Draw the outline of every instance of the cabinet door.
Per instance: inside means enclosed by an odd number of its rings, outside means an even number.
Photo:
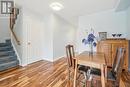
[[[117,48],[121,47],[125,47],[126,46],[122,43],[116,43],[112,44],[112,64],[113,64],[115,56],[116,56],[116,52]],[[124,65],[126,65],[126,62],[125,64],[126,61],[124,61]]]
[[[100,46],[98,48],[98,52],[103,52],[105,55],[106,61],[108,66],[111,66],[112,65],[111,60],[112,56],[111,55],[111,44],[107,43],[100,43]]]

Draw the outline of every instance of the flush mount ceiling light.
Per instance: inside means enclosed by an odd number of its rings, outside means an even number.
[[[53,2],[55,3],[50,4],[50,6],[53,10],[58,11],[59,11],[64,8],[63,5],[57,2]]]

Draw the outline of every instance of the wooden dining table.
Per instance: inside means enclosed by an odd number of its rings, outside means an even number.
[[[79,65],[77,64],[87,66],[99,69],[101,70],[101,81],[102,87],[105,87],[105,76],[107,75],[107,71],[106,60],[104,53],[95,52],[92,54],[87,51],[85,51],[81,53],[75,57],[76,63],[75,62],[76,65],[75,66]],[[74,76],[74,84],[73,82],[74,87],[76,87],[77,83],[76,85],[77,71],[77,67],[75,67]]]

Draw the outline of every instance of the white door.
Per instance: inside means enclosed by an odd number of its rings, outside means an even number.
[[[26,36],[27,36],[26,40],[27,50],[26,48],[27,52],[26,50],[27,54],[26,52],[27,58],[27,64],[28,64],[39,61],[40,60],[42,60],[42,43],[41,45],[42,41],[42,32],[43,34],[42,30],[43,26],[42,28],[42,22],[38,21],[40,20],[29,18],[31,17],[28,17],[27,22],[26,26],[27,24]]]

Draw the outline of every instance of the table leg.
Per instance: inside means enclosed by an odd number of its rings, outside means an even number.
[[[104,71],[104,67],[105,66],[101,65],[101,79],[102,87],[105,87],[105,76]]]
[[[105,78],[107,78],[107,65],[104,65],[105,71]],[[107,79],[105,79],[106,84],[107,83]]]
[[[75,67],[74,74],[74,78],[73,87],[76,87],[77,84],[76,84],[77,72],[77,59],[75,62]]]

